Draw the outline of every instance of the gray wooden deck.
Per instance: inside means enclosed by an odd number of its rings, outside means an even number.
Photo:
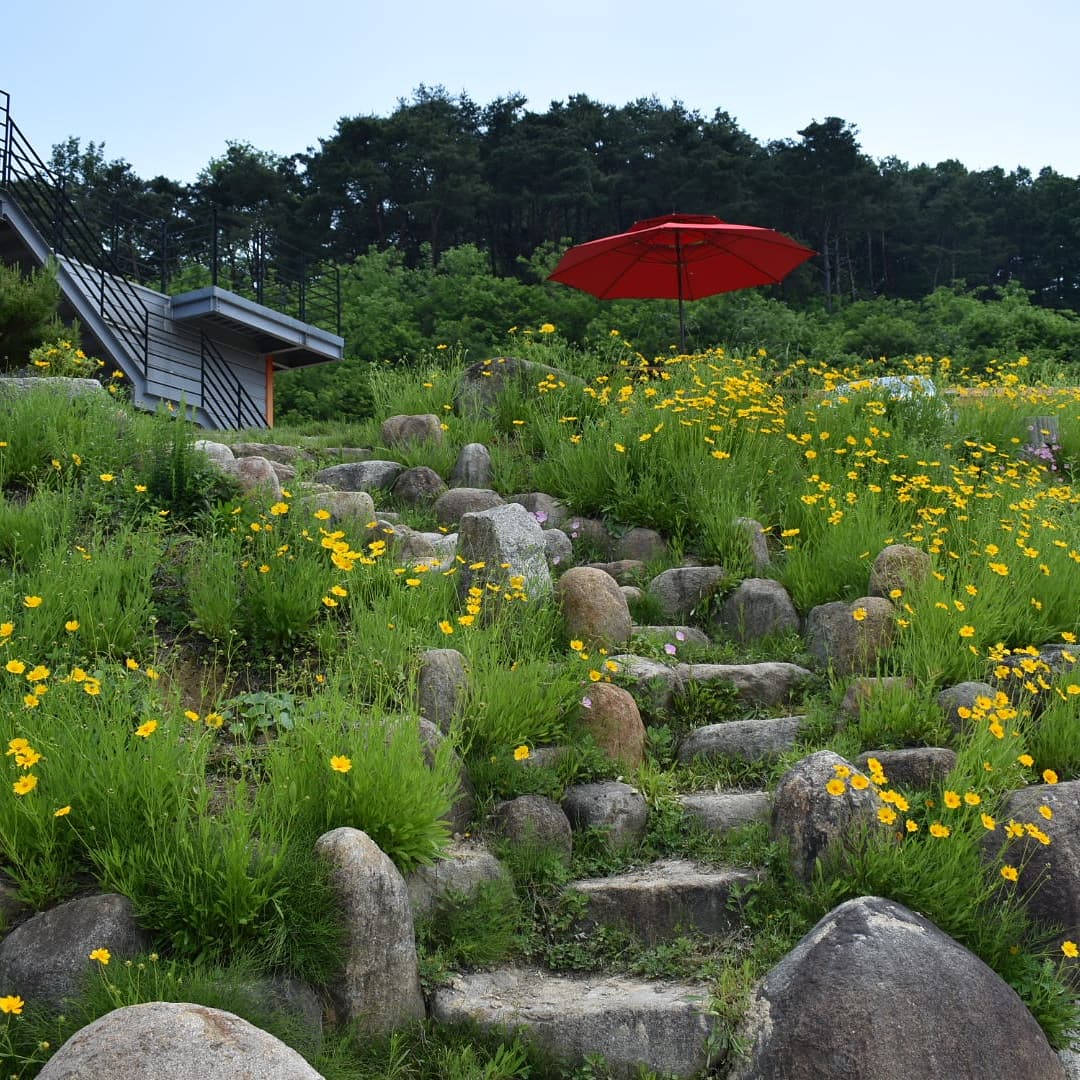
[[[342,359],[344,339],[217,287],[208,287],[172,297],[60,255],[56,264],[66,315],[78,319],[92,351],[127,376],[136,406],[153,410],[162,402],[185,409],[200,426],[217,429],[270,426],[273,371]],[[43,265],[53,253],[14,200],[0,192],[0,257],[30,265]]]

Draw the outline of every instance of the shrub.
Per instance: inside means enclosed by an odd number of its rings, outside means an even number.
[[[60,292],[54,268],[48,267],[25,275],[16,267],[0,264],[0,370],[11,370],[21,368],[29,362],[31,351],[43,341],[60,338],[76,341],[78,336],[74,328],[65,327],[58,315]]]

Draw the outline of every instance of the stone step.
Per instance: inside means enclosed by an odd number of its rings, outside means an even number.
[[[573,881],[566,887],[587,897],[588,905],[581,924],[582,929],[600,925],[623,926],[649,944],[670,938],[681,930],[710,934],[729,932],[738,922],[738,914],[729,907],[733,888],[750,884],[760,878],[761,871],[741,869],[703,869],[691,861],[670,859],[659,861],[641,869],[618,875]]]
[[[768,822],[771,809],[771,801],[767,791],[727,791],[723,792],[698,792],[679,795],[679,801],[685,814],[711,832],[723,834],[745,825],[758,822]]]
[[[708,1042],[716,1020],[708,1014],[709,994],[707,986],[684,983],[650,982],[623,976],[564,977],[537,970],[507,968],[484,973],[455,976],[451,985],[437,989],[431,998],[431,1016],[445,1022],[474,1022],[484,1028],[525,1029],[529,1036],[569,1067],[579,1066],[589,1054],[603,1054],[614,1077],[637,1077],[640,1065],[666,1076],[687,1077],[699,1076],[708,1064]]]
[[[680,763],[690,764],[697,758],[731,758],[750,763],[772,760],[797,745],[800,728],[806,717],[800,715],[783,717],[746,719],[706,725],[692,730],[679,746],[677,756]]]

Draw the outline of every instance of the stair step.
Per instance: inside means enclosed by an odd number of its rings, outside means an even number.
[[[571,882],[567,888],[588,897],[588,908],[580,925],[583,930],[596,925],[624,926],[649,944],[669,938],[683,929],[708,934],[729,932],[738,922],[738,914],[731,909],[730,901],[733,888],[750,884],[760,879],[762,871],[730,868],[705,870],[689,860],[661,860],[644,868],[620,875]]]
[[[711,832],[722,834],[745,825],[769,820],[771,809],[771,799],[766,791],[727,791],[723,792],[699,792],[680,795],[679,800],[685,814],[693,819]]]
[[[652,982],[621,976],[564,977],[537,970],[511,968],[454,977],[451,985],[437,989],[431,999],[431,1016],[445,1022],[471,1021],[486,1029],[524,1027],[531,1038],[570,1067],[581,1064],[588,1054],[602,1054],[615,1077],[632,1077],[644,1066],[666,1076],[689,1077],[699,1075],[708,1063],[707,1045],[716,1020],[708,1014],[709,998],[707,986],[684,983]]]

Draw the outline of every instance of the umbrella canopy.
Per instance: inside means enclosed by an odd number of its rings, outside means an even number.
[[[632,298],[679,299],[680,347],[685,349],[683,302],[752,286],[779,283],[788,273],[815,253],[782,234],[766,228],[728,223],[711,215],[671,214],[636,222],[629,230],[569,248],[548,278],[607,299]]]

